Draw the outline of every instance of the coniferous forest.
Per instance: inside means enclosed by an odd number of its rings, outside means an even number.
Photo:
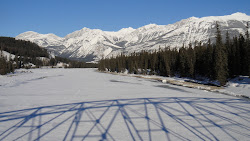
[[[231,38],[227,32],[224,42],[222,38],[220,29],[218,24],[216,24],[216,42],[213,44],[211,44],[210,39],[207,44],[197,43],[195,45],[189,44],[189,46],[184,46],[178,49],[170,49],[170,47],[153,51],[142,51],[138,53],[134,53],[127,55],[122,54],[115,57],[108,58],[100,60],[98,69],[101,71],[119,72],[123,72],[128,71],[128,73],[137,74],[151,74],[163,76],[175,76],[195,78],[199,77],[203,77],[208,78],[211,80],[217,80],[221,86],[224,86],[229,78],[232,78],[239,75],[250,76],[250,42],[248,30],[248,26],[247,24],[245,35],[240,35],[236,37]]]
[[[48,54],[46,49],[40,48],[37,44],[29,42],[29,41],[16,40],[15,38],[7,37],[0,37],[0,74],[5,74],[10,72],[14,72],[15,69],[21,68],[25,68],[29,67],[26,65],[26,66],[23,64],[31,63],[38,66],[41,66],[45,65],[43,61],[37,58],[38,57],[44,57],[49,58],[49,54]],[[15,55],[15,57],[13,58],[11,57],[7,58],[7,57],[3,55],[3,51],[5,51],[11,54]]]
[[[16,40],[15,38],[7,37],[0,37],[0,74],[3,75],[12,72],[16,69],[23,68],[30,68],[30,65],[26,65],[28,64],[32,64],[36,66],[38,68],[42,66],[55,66],[60,62],[66,63],[68,64],[67,68],[82,68],[97,67],[97,65],[95,64],[88,63],[72,60],[66,58],[56,57],[58,56],[52,57],[50,56],[46,49],[40,47],[36,44],[28,41],[20,40]],[[12,57],[7,58],[7,57],[3,55],[3,51],[5,51],[9,53],[14,55],[14,58]]]

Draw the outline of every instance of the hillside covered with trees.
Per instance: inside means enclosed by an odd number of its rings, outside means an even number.
[[[225,85],[228,78],[232,78],[239,75],[250,76],[250,42],[248,30],[248,26],[246,27],[246,31],[245,35],[240,35],[237,37],[230,38],[228,32],[226,36],[225,42],[223,42],[220,29],[218,24],[216,24],[217,31],[216,32],[216,43],[211,45],[210,39],[207,44],[197,43],[193,46],[191,44],[187,47],[184,46],[178,49],[174,49],[166,48],[163,50],[161,49],[149,52],[143,51],[138,53],[134,53],[127,55],[122,54],[118,56],[100,60],[98,69],[101,71],[119,72],[123,72],[128,71],[128,73],[137,74],[153,74],[163,76],[175,76],[196,78],[199,77],[205,77],[211,80],[217,80],[221,86]]]
[[[6,74],[12,72],[16,69],[23,68],[30,68],[32,65],[38,68],[38,67],[45,66],[55,66],[60,62],[68,64],[64,67],[71,68],[80,68],[93,67],[97,67],[97,65],[68,59],[55,56],[51,56],[47,51],[46,49],[40,47],[36,44],[28,41],[20,40],[16,40],[15,38],[7,37],[0,37],[0,73],[1,75]],[[10,54],[8,58],[4,55],[4,51],[9,53]]]

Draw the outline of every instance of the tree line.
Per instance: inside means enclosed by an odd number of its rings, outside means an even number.
[[[68,65],[64,67],[67,68],[97,68],[98,66],[98,64],[92,63],[87,63],[83,61],[72,60],[70,59],[61,57],[55,56],[55,58],[51,58],[50,60],[50,64],[48,65],[53,66],[54,66],[58,63],[62,62],[68,64]]]
[[[93,67],[97,67],[97,65],[96,64],[86,63],[82,61],[77,61],[55,56],[56,57],[51,57],[45,48],[42,48],[36,44],[29,41],[19,40],[14,39],[16,38],[6,37],[0,37],[0,74],[3,75],[12,72],[16,69],[22,68],[26,68],[27,69],[31,67],[31,64],[38,68],[42,66],[56,66],[58,62],[62,62],[67,64],[69,64],[64,67],[71,68],[82,68]],[[14,55],[14,57],[9,56],[7,59],[7,57],[3,55],[3,51],[5,51],[9,53]]]
[[[101,71],[119,72],[123,72],[128,71],[128,73],[137,74],[151,74],[163,76],[175,76],[196,78],[201,77],[205,77],[211,80],[217,80],[221,86],[225,85],[228,79],[241,75],[250,76],[250,42],[248,30],[248,25],[247,23],[245,35],[239,34],[241,35],[232,38],[231,39],[227,31],[226,37],[224,43],[222,40],[221,32],[217,23],[216,24],[216,42],[212,45],[209,39],[207,44],[195,43],[194,45],[190,44],[188,46],[184,46],[178,49],[170,49],[170,47],[153,51],[142,51],[137,53],[135,52],[128,55],[121,54],[115,57],[108,58],[100,60],[98,68]]]

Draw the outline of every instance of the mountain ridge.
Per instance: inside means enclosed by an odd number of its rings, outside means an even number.
[[[246,29],[246,23],[250,21],[250,16],[243,13],[238,12],[230,15],[222,16],[211,16],[198,18],[196,17],[191,17],[177,22],[173,24],[164,25],[150,24],[134,29],[130,27],[128,28],[123,28],[117,31],[103,31],[99,29],[90,29],[85,27],[81,29],[68,34],[63,38],[51,33],[47,34],[40,34],[36,32],[30,31],[20,34],[15,38],[18,39],[27,40],[36,43],[40,46],[45,47],[56,55],[63,57],[66,57],[74,59],[82,59],[86,61],[97,61],[104,57],[114,56],[121,53],[130,53],[135,51],[148,50],[152,50],[168,46],[173,47],[180,47],[184,45],[188,45],[190,43],[201,42],[206,43],[211,37],[211,41],[214,42],[215,28],[215,23],[218,22],[222,31],[223,36],[227,30],[231,37],[244,33]]]

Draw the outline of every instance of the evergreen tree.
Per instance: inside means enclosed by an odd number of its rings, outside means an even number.
[[[246,41],[243,35],[241,33],[238,40],[239,49],[240,57],[240,70],[241,68],[240,73],[242,75],[248,75],[248,73],[247,70],[248,72],[247,63],[248,62],[247,59],[248,59],[247,52],[247,48]]]
[[[249,28],[249,22],[247,22],[246,31],[245,35],[246,33],[246,54],[247,52],[246,57],[247,57],[246,60],[247,58],[246,62],[247,68],[246,66],[247,71],[246,75],[248,75],[250,79],[250,41],[249,30],[248,32]]]
[[[233,68],[235,53],[235,51],[232,44],[230,40],[230,37],[228,31],[226,33],[226,40],[225,45],[227,50],[228,58],[228,73],[230,77],[233,77],[234,72],[233,71],[234,68]]]
[[[221,86],[225,85],[227,81],[228,73],[228,66],[226,49],[222,42],[222,38],[220,28],[219,30],[219,25],[220,24],[216,23],[216,43],[214,55],[214,72],[215,72],[214,76],[215,80],[218,80]]]
[[[186,52],[187,52],[187,57],[186,61],[187,59],[187,64],[188,76],[194,78],[195,76],[194,72],[195,74],[195,64],[196,58],[194,50],[192,47],[192,44],[190,44],[189,47]],[[201,44],[198,45],[201,46]]]
[[[214,70],[213,67],[214,57],[213,59],[214,53],[214,48],[211,44],[211,43],[210,39],[209,39],[206,50],[205,51],[204,59],[202,60],[205,60],[204,63],[205,68],[203,72],[204,76],[208,77],[209,79],[213,79]]]

